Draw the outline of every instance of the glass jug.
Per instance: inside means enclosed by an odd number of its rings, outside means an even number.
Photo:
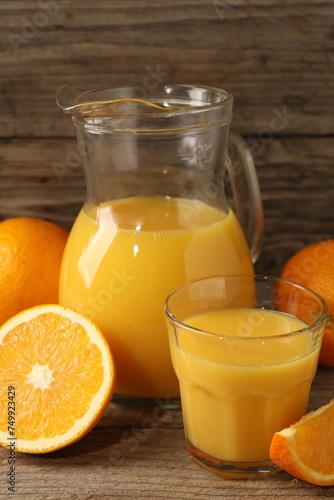
[[[254,262],[260,250],[262,238],[262,208],[256,174],[249,152],[238,135],[228,133],[232,115],[233,96],[221,89],[176,84],[158,86],[139,98],[135,87],[113,88],[80,92],[66,86],[59,87],[56,97],[58,106],[64,111],[72,114],[84,167],[87,190],[85,202],[72,228],[63,258],[60,279],[59,300],[61,304],[75,308],[91,318],[100,328],[109,342],[116,364],[116,393],[123,396],[146,398],[172,398],[180,396],[178,382],[171,364],[163,306],[166,296],[179,285],[208,276],[228,274],[252,274]],[[234,211],[224,192],[227,179],[233,193]]]

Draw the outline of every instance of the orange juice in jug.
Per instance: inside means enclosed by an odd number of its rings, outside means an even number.
[[[247,241],[234,214],[230,209],[227,213],[196,200],[165,197],[130,197],[103,203],[97,207],[85,205],[81,211],[70,234],[63,261],[60,279],[60,303],[75,308],[90,317],[100,328],[110,344],[116,362],[117,393],[123,395],[154,398],[178,397],[179,387],[171,362],[166,324],[163,308],[165,299],[172,290],[188,281],[219,274],[250,274],[254,272]]]

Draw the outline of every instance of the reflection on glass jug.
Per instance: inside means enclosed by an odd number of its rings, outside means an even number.
[[[262,207],[255,169],[247,146],[236,133],[228,134],[232,113],[233,96],[226,91],[214,88],[185,85],[165,85],[148,92],[145,100],[136,98],[136,87],[112,88],[82,92],[62,85],[57,92],[57,103],[62,110],[72,114],[83,159],[87,191],[85,202],[72,228],[64,255],[61,271],[59,297],[60,303],[74,308],[89,316],[100,328],[110,344],[115,359],[117,380],[116,391],[118,395],[146,398],[173,398],[179,395],[178,382],[171,363],[163,307],[166,296],[179,285],[208,276],[227,274],[254,274],[253,265],[260,251],[262,239]],[[230,203],[225,195],[226,165],[234,200]]]

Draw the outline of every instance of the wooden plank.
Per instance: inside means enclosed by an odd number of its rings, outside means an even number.
[[[82,169],[76,164],[76,168],[72,168],[72,155],[76,150],[76,140],[63,141],[53,140],[8,140],[0,141],[0,155],[1,161],[0,172],[0,183],[1,187],[0,202],[2,218],[17,216],[32,216],[43,217],[61,224],[68,228],[72,225],[75,216],[81,208],[85,194],[85,186]],[[64,165],[64,174],[61,167],[53,165]]]
[[[196,498],[223,500],[246,498],[260,498],[264,500],[275,498],[296,500],[333,497],[334,487],[322,488],[297,480],[283,471],[267,480],[242,481],[221,479],[195,465],[189,458],[187,454],[180,409],[168,410],[161,409],[161,401],[155,401],[151,407],[124,406],[112,401],[102,420],[87,436],[74,445],[50,454],[36,456],[16,453],[16,494],[18,498],[30,498],[36,500],[58,500],[62,498],[74,498],[78,500],[95,500],[107,498],[124,499],[166,499],[190,500]],[[309,409],[315,409],[329,401],[333,394],[332,389],[333,370],[320,367],[312,387]],[[10,498],[6,483],[9,450],[0,448],[0,498]]]
[[[235,96],[235,126],[243,134],[255,134],[269,126],[274,112],[287,113],[294,116],[284,129],[283,134],[332,134],[334,97],[333,74],[333,30],[334,4],[329,0],[310,2],[295,1],[283,4],[277,1],[210,1],[204,0],[172,2],[164,0],[154,3],[147,1],[108,2],[100,0],[93,3],[86,1],[74,6],[71,0],[50,0],[25,2],[13,0],[9,2],[2,0],[0,4],[0,25],[3,35],[0,40],[0,137],[25,136],[72,136],[71,122],[56,108],[54,96],[56,88],[62,83],[85,87],[132,84],[144,95],[148,85],[153,85],[159,82],[194,82],[228,88]],[[47,5],[59,5],[54,14],[47,14]]]
[[[291,255],[305,245],[318,241],[334,238],[333,223],[334,193],[333,162],[334,144],[332,138],[327,138],[314,140],[308,137],[291,139],[285,138],[272,141],[264,151],[255,157],[263,202],[265,221],[265,236],[262,254],[257,264],[258,272],[271,272],[276,275],[280,272],[282,266]]]

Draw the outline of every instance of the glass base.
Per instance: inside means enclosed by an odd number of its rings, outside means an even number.
[[[230,462],[217,459],[199,450],[188,441],[188,451],[191,457],[195,462],[197,464],[218,476],[225,479],[264,479],[275,475],[282,470],[269,460],[257,462]]]
[[[162,397],[150,398],[141,397],[124,395],[118,394],[114,394],[112,401],[117,404],[125,406],[132,407],[147,409],[151,409],[160,408],[164,410],[177,410],[181,409],[181,401],[179,397],[173,398],[166,398]]]

